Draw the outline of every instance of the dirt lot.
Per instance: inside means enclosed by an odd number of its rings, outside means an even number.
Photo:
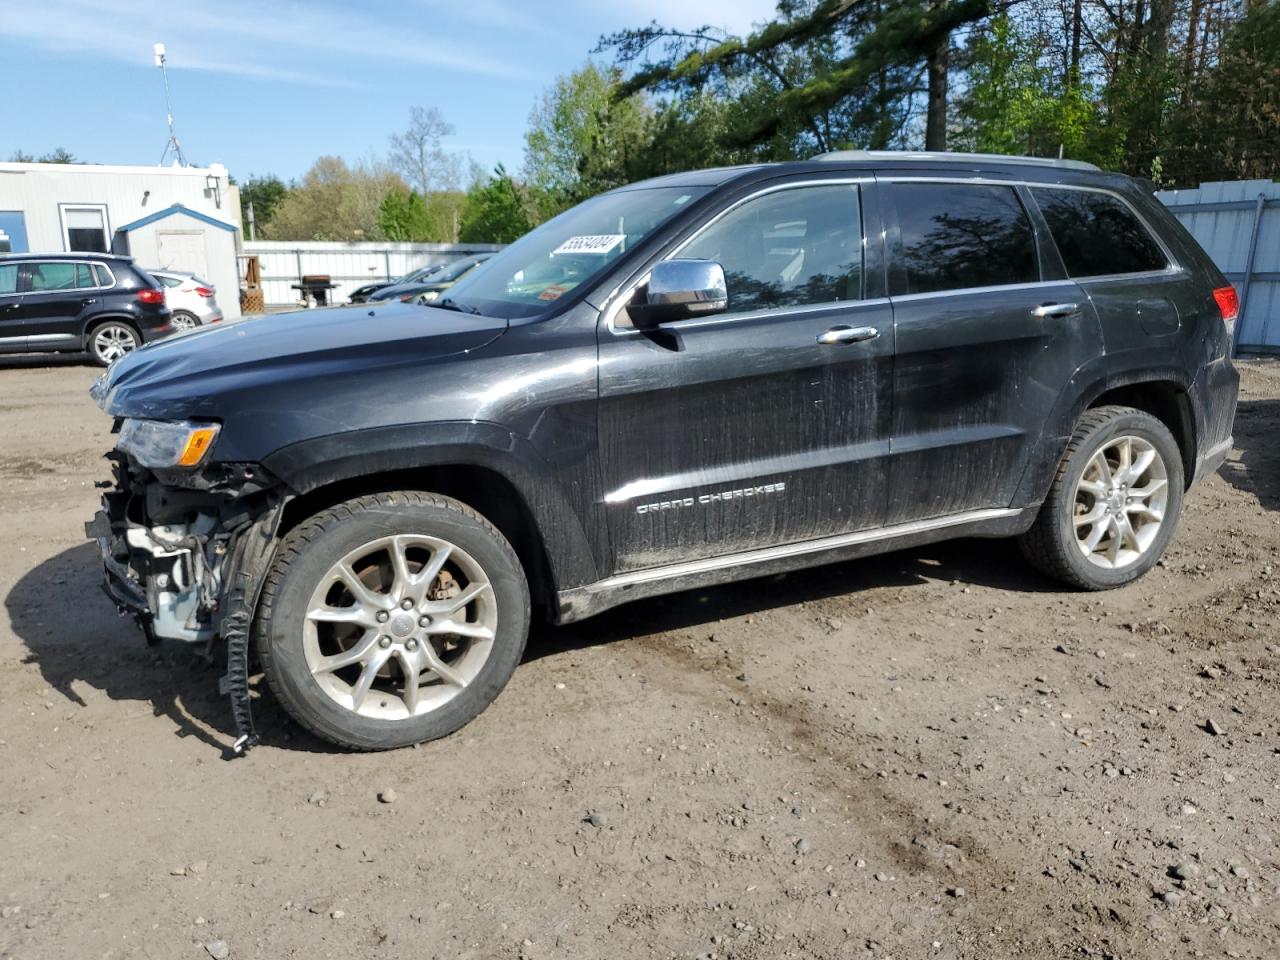
[[[232,730],[213,666],[185,647],[148,648],[99,592],[97,560],[81,534],[105,471],[108,423],[85,395],[96,371],[80,365],[8,362],[0,370],[0,681],[0,957],[27,958],[387,957],[1050,958],[1276,957],[1280,944],[1280,364],[1248,366],[1230,464],[1193,494],[1168,560],[1138,585],[1100,596],[1065,592],[1032,574],[1007,542],[966,541],[630,606],[568,629],[541,628],[507,692],[477,722],[442,743],[378,756],[335,753],[290,726],[269,701],[258,704],[266,743],[243,760],[221,759]]]

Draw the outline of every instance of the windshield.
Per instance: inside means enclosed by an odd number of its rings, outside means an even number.
[[[472,258],[467,258],[449,264],[429,279],[434,283],[445,283],[454,281],[473,267],[478,262]]]
[[[595,277],[679,212],[687,203],[707,192],[707,187],[663,187],[625,190],[597,196],[545,223],[495,255],[482,267],[460,280],[449,291],[446,299],[462,308],[506,319],[529,317],[546,311],[556,300]]]

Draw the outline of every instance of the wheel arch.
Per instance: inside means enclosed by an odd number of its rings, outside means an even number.
[[[109,313],[92,316],[85,321],[81,337],[83,349],[88,350],[93,333],[104,324],[110,322],[119,322],[130,327],[142,343],[142,336],[141,329],[135,318],[123,313]]]
[[[1197,416],[1191,393],[1191,380],[1179,369],[1153,367],[1108,374],[1090,376],[1087,367],[1079,370],[1065,391],[1030,457],[1013,505],[1021,508],[1039,504],[1047,494],[1060,461],[1078,421],[1089,409],[1108,404],[1121,404],[1145,411],[1160,420],[1170,429],[1181,452],[1185,486],[1190,487],[1195,473],[1199,432]]]
[[[556,591],[599,579],[595,555],[583,531],[583,525],[546,466],[526,450],[527,444],[495,425],[468,423],[394,427],[328,437],[293,445],[265,459],[262,465],[289,488],[292,496],[282,516],[281,533],[328,506],[365,494],[411,489],[448,495],[480,512],[507,537],[525,569],[534,600],[554,611]],[[441,433],[453,434],[447,443]]]

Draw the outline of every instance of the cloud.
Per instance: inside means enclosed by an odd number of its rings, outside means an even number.
[[[244,0],[120,0],[5,0],[0,7],[0,37],[25,39],[55,53],[97,54],[123,63],[151,64],[150,42],[163,39],[169,50],[171,68],[209,71],[296,83],[331,86],[358,86],[362,63],[395,62],[495,77],[522,79],[525,73],[512,62],[494,59],[442,33],[425,31],[412,24],[328,9],[316,5],[274,4]]]

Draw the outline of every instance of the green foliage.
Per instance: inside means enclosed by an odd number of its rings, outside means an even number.
[[[529,231],[532,225],[526,207],[526,201],[520,189],[500,163],[488,181],[475,184],[467,193],[462,211],[459,238],[462,242],[481,243],[510,243]]]
[[[539,219],[544,219],[592,195],[635,180],[646,163],[646,153],[652,141],[653,114],[640,96],[619,96],[621,72],[618,68],[604,69],[589,61],[583,68],[558,79],[533,108],[526,134],[524,177],[537,203]]]
[[[384,197],[391,191],[408,189],[401,177],[379,162],[358,162],[350,165],[340,157],[319,157],[297,186],[289,190],[276,207],[270,220],[260,232],[266,239],[350,241],[385,239],[379,221],[380,208]]]
[[[437,191],[424,196],[415,191],[393,189],[385,195],[379,208],[379,226],[386,239],[398,242],[424,242],[451,243],[457,240],[460,217],[466,197],[459,191]]]
[[[1280,170],[1280,3],[1256,3],[1249,15],[1228,33],[1219,62],[1192,86],[1186,99],[1174,110],[1168,126],[1168,143],[1162,165],[1168,182],[1188,186],[1212,179],[1273,179]]]
[[[53,150],[42,155],[38,158],[20,149],[16,149],[11,156],[9,162],[22,163],[30,163],[34,162],[45,163],[72,164],[81,163],[68,151],[62,147],[58,147]]]
[[[1099,112],[1074,75],[1054,72],[1044,60],[1042,39],[1022,28],[1006,14],[995,18],[977,35],[972,45],[968,70],[968,90],[960,102],[961,128],[955,142],[961,148],[980,152],[1042,156],[1063,156],[1079,159],[1089,152],[1085,141],[1096,129]]]
[[[249,205],[252,203],[256,228],[262,227],[269,223],[277,207],[288,192],[288,188],[282,180],[274,175],[258,176],[252,174],[239,186],[242,220],[247,230]]]

